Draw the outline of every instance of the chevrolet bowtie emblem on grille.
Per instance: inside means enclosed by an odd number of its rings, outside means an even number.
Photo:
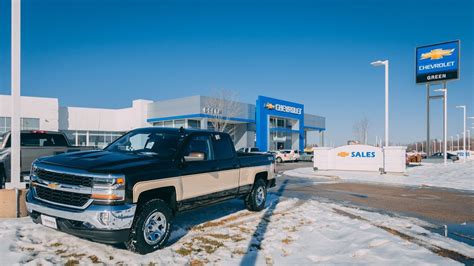
[[[57,183],[49,183],[48,186],[48,188],[53,189],[57,189],[60,185]]]
[[[441,49],[434,49],[427,53],[422,53],[420,60],[428,59],[432,60],[441,59],[446,56],[451,56],[455,49],[449,49],[445,50]]]
[[[350,155],[348,152],[339,152],[337,155],[337,156],[342,157],[346,157]]]

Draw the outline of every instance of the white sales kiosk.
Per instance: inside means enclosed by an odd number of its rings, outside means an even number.
[[[406,147],[400,146],[391,146],[383,148],[367,145],[347,145],[334,148],[328,147],[320,147],[314,148],[314,170],[344,170],[367,171],[378,171],[382,173],[389,172],[402,173],[406,171]]]

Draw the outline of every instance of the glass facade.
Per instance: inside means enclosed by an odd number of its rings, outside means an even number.
[[[93,146],[97,148],[103,148],[124,134],[124,132],[99,131],[63,131],[66,135],[68,137],[69,141],[72,145],[79,146]]]
[[[190,119],[178,119],[176,120],[170,120],[155,122],[154,121],[153,126],[158,127],[163,127],[178,128],[182,127],[185,128],[200,129],[201,127],[201,122],[200,120]],[[187,123],[187,128],[186,125],[186,121]]]
[[[40,129],[40,119],[38,118],[20,118],[21,122],[21,130],[36,130]],[[3,133],[11,130],[11,118],[9,117],[0,117],[0,133]]]
[[[296,131],[299,130],[299,124],[297,120],[289,119],[290,118],[275,117],[271,116],[269,119],[270,134],[269,137],[269,150],[292,149],[298,149],[293,145],[296,140],[298,136],[294,136]]]

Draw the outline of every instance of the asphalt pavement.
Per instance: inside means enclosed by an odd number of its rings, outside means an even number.
[[[282,195],[288,197],[322,199],[369,208],[383,212],[390,212],[419,218],[440,223],[474,223],[474,193],[451,189],[390,185],[357,183],[341,182],[336,182],[324,179],[314,179],[280,176],[277,183],[277,187],[288,179],[287,185]],[[299,162],[297,163],[285,163],[277,165],[277,170],[280,174],[284,171],[301,167],[311,167],[311,162]]]

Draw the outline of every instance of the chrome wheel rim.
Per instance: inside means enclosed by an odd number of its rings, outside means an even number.
[[[165,235],[167,228],[167,223],[166,218],[164,214],[158,211],[153,213],[149,216],[144,224],[143,232],[144,234],[144,238],[147,244],[152,245],[154,245],[161,241]]]
[[[257,191],[256,196],[256,202],[259,207],[264,201],[265,199],[265,192],[264,187],[260,186],[259,188],[258,186],[256,193]]]

